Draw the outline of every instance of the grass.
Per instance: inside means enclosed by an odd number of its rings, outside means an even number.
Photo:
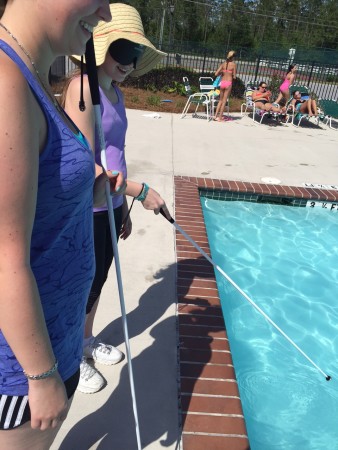
[[[147,104],[151,106],[159,106],[161,102],[161,97],[157,95],[150,95],[146,100]]]

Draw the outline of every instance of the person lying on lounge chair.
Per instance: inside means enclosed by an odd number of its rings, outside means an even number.
[[[302,96],[300,91],[295,91],[293,95],[293,99],[291,100],[291,104],[295,109],[295,113],[308,114],[309,116],[313,116],[317,117],[318,115],[318,111],[316,101],[310,98],[310,97],[306,99],[302,99]]]

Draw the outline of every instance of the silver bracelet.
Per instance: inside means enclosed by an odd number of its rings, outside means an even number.
[[[55,362],[51,369],[50,369],[47,371],[37,375],[32,375],[28,374],[23,370],[24,375],[30,380],[41,380],[49,377],[58,370],[58,362],[56,359]]]

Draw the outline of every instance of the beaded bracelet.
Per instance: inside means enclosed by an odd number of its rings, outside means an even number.
[[[26,377],[30,380],[41,380],[50,377],[53,373],[57,371],[58,367],[58,362],[56,359],[55,362],[51,369],[50,369],[47,371],[37,375],[33,375],[27,374],[24,370],[23,372]]]
[[[146,199],[149,190],[149,186],[146,183],[142,183],[143,187],[140,193],[135,199],[142,202]]]

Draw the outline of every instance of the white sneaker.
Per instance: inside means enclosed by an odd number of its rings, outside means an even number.
[[[98,371],[89,364],[87,362],[85,357],[83,357],[80,366],[80,377],[77,389],[79,391],[86,394],[92,394],[97,392],[104,386],[105,382],[103,378],[98,372]]]
[[[106,344],[98,342],[95,338],[89,345],[84,347],[83,353],[85,357],[93,359],[97,362],[101,364],[107,365],[111,365],[116,364],[121,361],[124,355],[121,351],[111,345]]]

